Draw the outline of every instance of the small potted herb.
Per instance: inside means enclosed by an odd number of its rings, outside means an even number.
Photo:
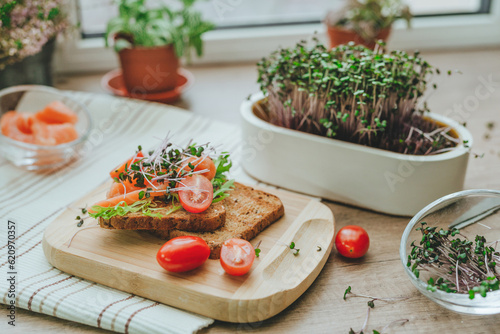
[[[400,0],[348,0],[345,6],[341,9],[337,11],[330,11],[327,15],[325,21],[327,27],[331,45],[333,47],[353,41],[357,44],[361,44],[373,49],[377,40],[381,40],[386,41],[390,33],[393,22],[399,18],[405,19],[409,27],[412,15],[407,5]]]
[[[352,43],[329,50],[319,43],[312,47],[303,42],[290,49],[280,49],[258,63],[260,92],[243,103],[241,111],[244,119],[245,169],[250,174],[261,180],[287,188],[383,212],[400,215],[411,215],[434,199],[462,189],[472,139],[470,134],[463,126],[443,116],[431,113],[422,98],[428,87],[432,76],[441,73],[416,53],[412,55],[402,51],[386,52],[378,46],[375,51]]]
[[[119,0],[119,16],[109,20],[105,37],[107,46],[111,39],[114,39],[114,48],[119,56],[125,84],[128,91],[132,93],[151,93],[162,92],[174,89],[178,82],[179,59],[185,57],[189,63],[194,50],[199,58],[203,53],[203,47],[202,34],[215,28],[213,24],[202,19],[201,13],[192,9],[197,0],[176,0],[176,10],[166,6],[152,9],[148,8],[145,0]]]
[[[47,1],[7,1],[0,5],[0,89],[21,84],[33,84],[52,85],[52,59],[55,46],[55,40],[58,34],[65,30],[68,26],[67,18],[62,8],[63,0],[49,0]]]

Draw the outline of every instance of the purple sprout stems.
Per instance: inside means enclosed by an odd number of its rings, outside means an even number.
[[[431,76],[440,71],[431,66],[416,53],[412,56],[402,51],[395,51],[388,53],[380,46],[375,51],[351,44],[337,47],[329,51],[321,44],[317,44],[312,48],[308,48],[304,42],[291,49],[280,49],[258,63],[260,88],[267,96],[263,103],[256,104],[255,111],[260,117],[278,126],[405,154],[425,155],[443,152],[456,146],[460,141],[450,133],[450,128],[428,121],[425,117],[428,108],[425,102],[420,102]]]
[[[428,282],[428,290],[435,291],[439,289],[446,292],[468,294],[472,300],[476,292],[485,297],[487,292],[499,289],[500,269],[500,252],[496,249],[497,241],[489,242],[482,236],[476,236],[473,242],[457,230],[439,230],[435,227],[425,226],[428,225],[424,222],[416,229],[422,233],[422,240],[417,244],[416,240],[412,244],[412,250],[409,256],[407,265],[418,278],[420,272],[425,271],[429,277]]]

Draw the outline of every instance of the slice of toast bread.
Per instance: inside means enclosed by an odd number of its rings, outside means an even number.
[[[284,215],[284,207],[281,200],[276,196],[235,182],[236,187],[231,193],[231,195],[223,201],[226,209],[226,220],[224,225],[215,231],[211,232],[189,232],[178,229],[170,230],[159,230],[149,231],[153,234],[163,239],[169,239],[180,236],[197,236],[205,240],[211,249],[210,259],[219,259],[222,245],[226,240],[233,238],[241,238],[249,241],[268,226],[276,221]]]
[[[181,229],[187,231],[213,231],[224,225],[226,218],[226,209],[222,202],[212,204],[207,210],[201,213],[189,213],[182,208],[172,213],[165,215],[168,211],[172,209],[172,204],[167,204],[157,200],[158,209],[153,212],[163,214],[161,218],[146,216],[140,212],[130,213],[124,216],[116,216],[106,220],[99,217],[99,223],[102,228],[113,229],[140,230],[164,230]]]

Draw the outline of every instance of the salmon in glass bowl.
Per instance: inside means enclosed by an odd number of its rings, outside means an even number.
[[[66,93],[50,87],[33,85],[25,85],[11,87],[0,91],[0,155],[15,166],[28,170],[42,170],[59,168],[80,157],[83,153],[82,149],[89,135],[92,125],[90,114],[85,106],[72,98]]]

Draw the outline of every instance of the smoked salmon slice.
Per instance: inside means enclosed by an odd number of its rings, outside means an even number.
[[[140,189],[124,194],[118,195],[114,197],[110,197],[104,200],[102,200],[94,204],[94,206],[107,207],[112,207],[118,205],[123,206],[123,202],[128,205],[131,205],[140,200],[144,200],[148,198],[152,198],[159,197],[165,195],[166,184],[158,189],[149,191],[145,188]],[[90,209],[89,210],[90,213],[96,213],[94,210]]]
[[[23,114],[13,111],[9,111],[3,115],[0,121],[0,126],[2,134],[12,139],[23,142],[34,144],[34,136],[31,131],[31,129],[27,127],[28,122],[29,123]]]
[[[39,120],[49,124],[56,124],[67,123],[76,124],[78,120],[78,117],[76,113],[60,101],[53,101],[47,105],[44,109],[36,113],[35,117]]]
[[[78,134],[73,125],[69,123],[57,124],[48,124],[44,122],[38,121],[34,121],[32,127],[34,138],[34,143],[38,145],[45,145],[50,146],[57,145],[70,142],[78,138]]]
[[[110,189],[107,194],[107,198],[110,198],[127,193],[142,189],[144,188],[135,186],[136,182],[135,180],[130,181],[127,180],[119,182],[115,182],[111,185]],[[144,183],[146,187],[154,190],[157,188],[159,189],[163,187],[163,185],[161,185],[156,181],[151,182],[145,180]]]
[[[18,111],[17,115],[16,124],[19,130],[24,133],[27,134],[32,134],[33,132],[31,128],[33,123],[33,115],[26,113],[19,113]]]
[[[12,111],[5,113],[0,119],[0,128],[3,135],[15,140],[27,143],[48,146],[63,144],[73,141],[79,137],[74,125],[78,120],[77,114],[59,101],[53,101],[40,111],[34,114]]]

